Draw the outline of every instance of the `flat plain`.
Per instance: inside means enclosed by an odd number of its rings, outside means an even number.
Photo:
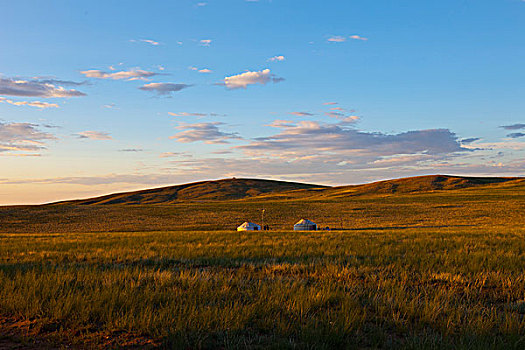
[[[480,348],[525,348],[525,181],[519,179],[465,187],[431,190],[417,186],[410,190],[373,190],[303,188],[232,199],[172,201],[168,204],[86,204],[70,202],[52,205],[0,207],[0,334],[4,334],[0,344],[34,347],[119,348],[309,348],[313,349],[350,348]],[[331,231],[293,232],[291,226],[302,217],[308,218]],[[264,221],[272,231],[236,232],[235,227],[245,221],[261,222],[264,208]]]

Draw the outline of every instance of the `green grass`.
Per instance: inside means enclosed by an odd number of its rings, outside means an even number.
[[[168,206],[83,206],[3,207],[0,212],[0,315],[20,319],[31,319],[42,332],[54,325],[70,335],[55,341],[82,344],[90,334],[127,334],[154,339],[160,346],[171,348],[325,348],[436,348],[521,349],[525,347],[525,232],[523,190],[501,188],[489,190],[473,189],[410,195],[302,201],[191,203]],[[263,206],[266,210],[266,220],[274,228],[288,228],[302,215],[322,224],[345,230],[310,232],[279,231],[244,233],[232,231],[243,220],[256,220]],[[103,339],[94,339],[91,344],[102,347]]]

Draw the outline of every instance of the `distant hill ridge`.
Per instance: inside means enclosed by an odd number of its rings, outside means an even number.
[[[167,204],[183,201],[194,200],[206,201],[213,200],[233,200],[256,196],[264,194],[304,189],[321,188],[327,188],[326,186],[314,185],[301,183],[258,179],[241,179],[232,178],[220,180],[205,181],[137,191],[112,194],[94,198],[62,202],[57,203],[80,204]]]
[[[71,204],[88,205],[111,204],[168,204],[189,201],[213,201],[236,200],[256,198],[265,199],[322,198],[347,197],[367,195],[402,194],[435,191],[454,190],[472,187],[508,185],[517,184],[521,185],[525,183],[525,179],[516,177],[466,177],[443,175],[431,175],[381,181],[359,185],[340,186],[334,187],[302,183],[271,180],[234,178],[218,180],[197,182],[180,185],[113,194],[93,198],[58,202],[53,204]]]

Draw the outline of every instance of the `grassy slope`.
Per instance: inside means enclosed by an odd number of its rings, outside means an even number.
[[[96,347],[123,333],[139,339],[154,339],[156,343],[175,348],[259,348],[273,346],[280,348],[402,347],[407,348],[522,348],[525,336],[525,183],[515,181],[443,191],[416,193],[377,193],[355,196],[334,195],[284,200],[257,198],[216,202],[145,205],[0,207],[0,288],[0,313],[5,317],[30,319],[37,335],[47,334],[45,329],[57,329],[55,338],[80,344],[88,341]],[[232,231],[237,223],[258,218],[264,206],[267,221],[274,228],[289,228],[299,217],[306,216],[319,223],[344,230],[328,232],[298,233],[280,231],[241,233]]]
[[[60,202],[56,204],[73,204],[82,205],[105,204],[168,204],[182,201],[201,200],[213,200],[217,201],[230,200],[252,197],[263,194],[303,189],[320,188],[324,188],[324,186],[305,184],[301,183],[256,179],[237,179],[233,178],[214,181],[206,181],[174,186],[164,187],[131,192],[112,194],[100,197],[81,200]]]
[[[417,193],[441,190],[451,190],[472,187],[497,185],[507,183],[521,182],[525,179],[515,178],[490,178],[462,177],[442,175],[423,176],[382,181],[360,185],[332,187],[299,183],[257,179],[226,179],[214,181],[206,181],[181,185],[142,190],[138,191],[112,194],[100,197],[55,203],[61,205],[73,204],[78,205],[118,204],[170,204],[191,201],[218,201],[248,199],[285,199],[341,197],[364,195],[404,193]]]
[[[417,193],[378,193],[356,196],[343,195],[332,191],[313,197],[287,199],[260,197],[242,200],[199,202],[185,202],[166,205],[62,205],[38,206],[0,207],[0,232],[90,232],[123,231],[188,230],[223,230],[234,229],[244,221],[261,222],[261,210],[265,208],[265,222],[275,229],[291,229],[292,225],[302,217],[309,218],[323,227],[327,226],[340,229],[405,228],[409,227],[470,225],[474,227],[480,225],[505,226],[509,221],[518,222],[522,221],[525,184],[524,180],[519,180],[483,186],[452,190]]]

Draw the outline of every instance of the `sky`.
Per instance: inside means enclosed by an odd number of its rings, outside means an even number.
[[[332,185],[356,184],[386,179],[429,174],[446,174],[470,176],[525,176],[525,0],[368,1],[253,0],[105,1],[0,1],[0,205],[44,203],[203,180],[236,177],[262,178]]]

